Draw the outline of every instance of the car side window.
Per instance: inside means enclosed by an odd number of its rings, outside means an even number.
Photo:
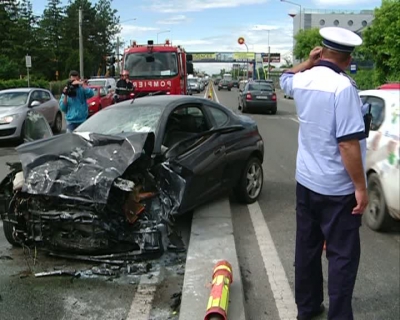
[[[208,109],[214,119],[217,126],[217,128],[221,127],[225,125],[229,119],[229,118],[226,114],[226,113],[218,109],[213,107],[209,107]]]
[[[368,96],[360,96],[362,103],[363,104],[365,104],[368,98]]]
[[[371,96],[368,98],[368,102],[371,106],[371,112],[372,116],[371,129],[373,131],[378,131],[384,121],[385,117],[385,103],[383,99],[376,97]]]
[[[51,100],[50,94],[49,93],[45,91],[41,91],[41,97],[42,101],[41,102],[43,103]]]
[[[35,90],[31,95],[30,102],[37,101],[41,102],[41,95],[39,91],[37,90]]]

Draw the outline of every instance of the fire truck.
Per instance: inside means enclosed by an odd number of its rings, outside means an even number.
[[[139,45],[134,41],[131,46],[124,51],[123,62],[123,70],[129,71],[129,77],[135,87],[135,96],[138,97],[156,93],[176,95],[186,95],[188,92],[188,74],[193,74],[193,70],[192,55],[186,53],[182,47],[178,46],[173,46],[168,39],[162,44],[155,44],[150,39],[146,45]]]

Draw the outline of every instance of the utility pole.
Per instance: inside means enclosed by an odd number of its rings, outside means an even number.
[[[121,66],[120,61],[120,56],[119,52],[120,48],[120,39],[121,38],[117,37],[116,42],[116,50],[117,66],[117,74],[119,75],[121,73],[120,70]]]
[[[267,74],[269,80],[270,78],[270,62],[271,58],[270,53],[270,30],[266,30],[268,31],[268,72]]]
[[[83,35],[82,31],[83,17],[82,9],[80,6],[79,11],[79,49],[80,67],[80,76],[83,80],[84,78],[84,58],[83,53],[84,55],[83,42]]]

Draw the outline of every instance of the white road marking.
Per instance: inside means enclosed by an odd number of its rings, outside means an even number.
[[[280,320],[295,320],[297,316],[297,309],[293,294],[275,246],[267,224],[261,210],[258,202],[256,201],[255,203],[248,205],[248,208],[259,247],[264,264],[264,265],[279,315]],[[214,97],[217,103],[219,103],[218,97],[214,89]],[[292,117],[291,119],[295,121]]]
[[[248,205],[250,215],[255,232],[259,247],[266,271],[277,309],[281,320],[295,320],[297,315],[297,309],[293,295],[283,267],[276,249],[268,227],[258,202]]]
[[[292,120],[298,123],[299,123],[299,120],[295,118],[289,118]]]
[[[152,305],[157,287],[162,280],[163,273],[162,270],[155,273],[153,273],[153,277],[149,279],[149,274],[142,275],[140,281],[139,285],[136,292],[127,317],[126,320],[148,320],[150,316]]]

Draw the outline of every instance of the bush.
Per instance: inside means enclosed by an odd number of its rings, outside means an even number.
[[[24,88],[28,87],[28,85],[27,80],[21,79],[15,79],[13,80],[0,80],[0,90],[15,88]],[[42,80],[33,80],[35,81],[30,81],[30,87],[34,87],[41,88],[49,89],[49,85],[48,81]]]
[[[364,70],[360,69],[359,71],[358,69],[356,74],[349,74],[355,81],[359,90],[363,90],[374,89],[380,85],[382,84],[378,81],[378,77],[375,70],[371,69],[367,70]]]

